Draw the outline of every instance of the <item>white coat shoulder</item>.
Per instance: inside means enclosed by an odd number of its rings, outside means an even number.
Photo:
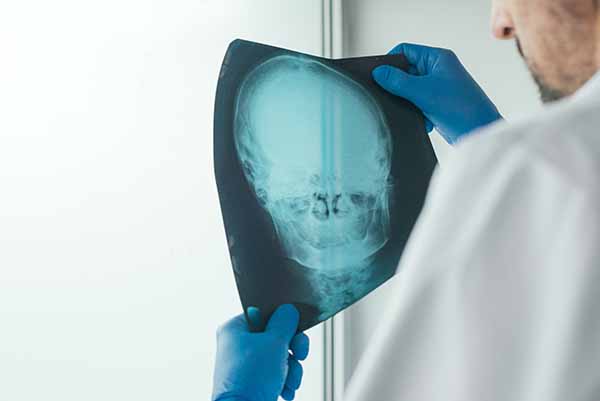
[[[422,213],[404,252],[399,268],[395,297],[352,379],[347,395],[347,401],[387,400],[452,401],[498,400],[529,401],[588,400],[597,398],[600,378],[600,321],[597,317],[597,301],[600,297],[600,246],[599,180],[600,166],[600,118],[592,103],[583,100],[559,103],[530,119],[512,123],[501,123],[473,135],[458,146],[448,163],[436,172]]]
[[[453,167],[449,168],[448,174],[462,175],[467,169],[482,170],[477,173],[483,178],[486,171],[504,168],[503,162],[508,161],[513,169],[547,169],[546,173],[554,176],[589,194],[597,194],[600,188],[600,132],[600,103],[593,98],[588,101],[588,97],[576,97],[551,105],[535,116],[511,123],[502,122],[474,134],[460,144],[452,158]]]

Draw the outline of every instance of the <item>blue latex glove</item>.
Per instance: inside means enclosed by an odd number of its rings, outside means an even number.
[[[243,314],[235,317],[219,329],[217,339],[217,354],[214,378],[213,401],[276,401],[279,395],[286,400],[294,400],[295,392],[300,387],[303,371],[300,362],[307,357],[309,348],[309,338],[303,333],[296,334],[299,321],[299,313],[293,305],[282,305],[273,314],[268,323],[264,332],[251,333]],[[257,308],[248,308],[248,315],[252,322],[260,321],[260,313]]]
[[[399,44],[389,54],[403,54],[411,66],[408,73],[391,66],[380,66],[373,70],[372,76],[378,84],[390,93],[404,98],[416,105],[427,118],[427,129],[430,133],[434,126],[449,144],[455,143],[463,136],[476,129],[482,127],[502,118],[495,106],[466,70],[454,53],[450,50],[410,44]]]

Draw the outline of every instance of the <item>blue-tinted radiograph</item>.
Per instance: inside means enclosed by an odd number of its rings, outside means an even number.
[[[286,256],[304,266],[324,272],[363,268],[371,263],[373,257],[388,241],[390,233],[389,211],[392,189],[390,183],[392,140],[387,123],[376,102],[367,91],[354,81],[337,71],[317,61],[305,57],[284,55],[269,59],[252,70],[244,80],[238,92],[235,105],[234,132],[235,148],[246,178],[260,204],[270,215]]]

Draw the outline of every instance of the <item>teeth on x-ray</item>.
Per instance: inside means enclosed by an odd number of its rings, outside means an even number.
[[[284,55],[269,59],[250,72],[241,85],[235,103],[234,138],[236,151],[246,178],[260,204],[271,216],[278,236],[287,257],[308,268],[329,271],[367,266],[372,256],[386,244],[390,235],[389,212],[391,192],[390,179],[392,144],[391,134],[385,119],[376,102],[366,90],[354,81],[322,63],[302,56]]]

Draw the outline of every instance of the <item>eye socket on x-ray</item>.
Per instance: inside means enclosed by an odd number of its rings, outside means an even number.
[[[355,205],[359,207],[364,207],[368,209],[372,209],[375,205],[376,204],[376,200],[375,196],[371,194],[359,193],[355,193],[350,195],[350,198],[354,205]]]
[[[296,215],[300,215],[305,213],[309,211],[311,207],[311,201],[309,196],[303,196],[301,197],[297,197],[285,198],[281,201],[285,203],[285,207],[289,208],[292,214]]]
[[[390,175],[392,142],[388,126],[378,105],[368,92],[353,80],[320,62],[300,56],[285,55],[272,58],[262,63],[247,75],[239,89],[236,100],[234,127],[235,148],[245,176],[260,204],[270,215],[286,256],[308,268],[329,270],[355,268],[369,263],[369,259],[385,245],[389,238]]]

